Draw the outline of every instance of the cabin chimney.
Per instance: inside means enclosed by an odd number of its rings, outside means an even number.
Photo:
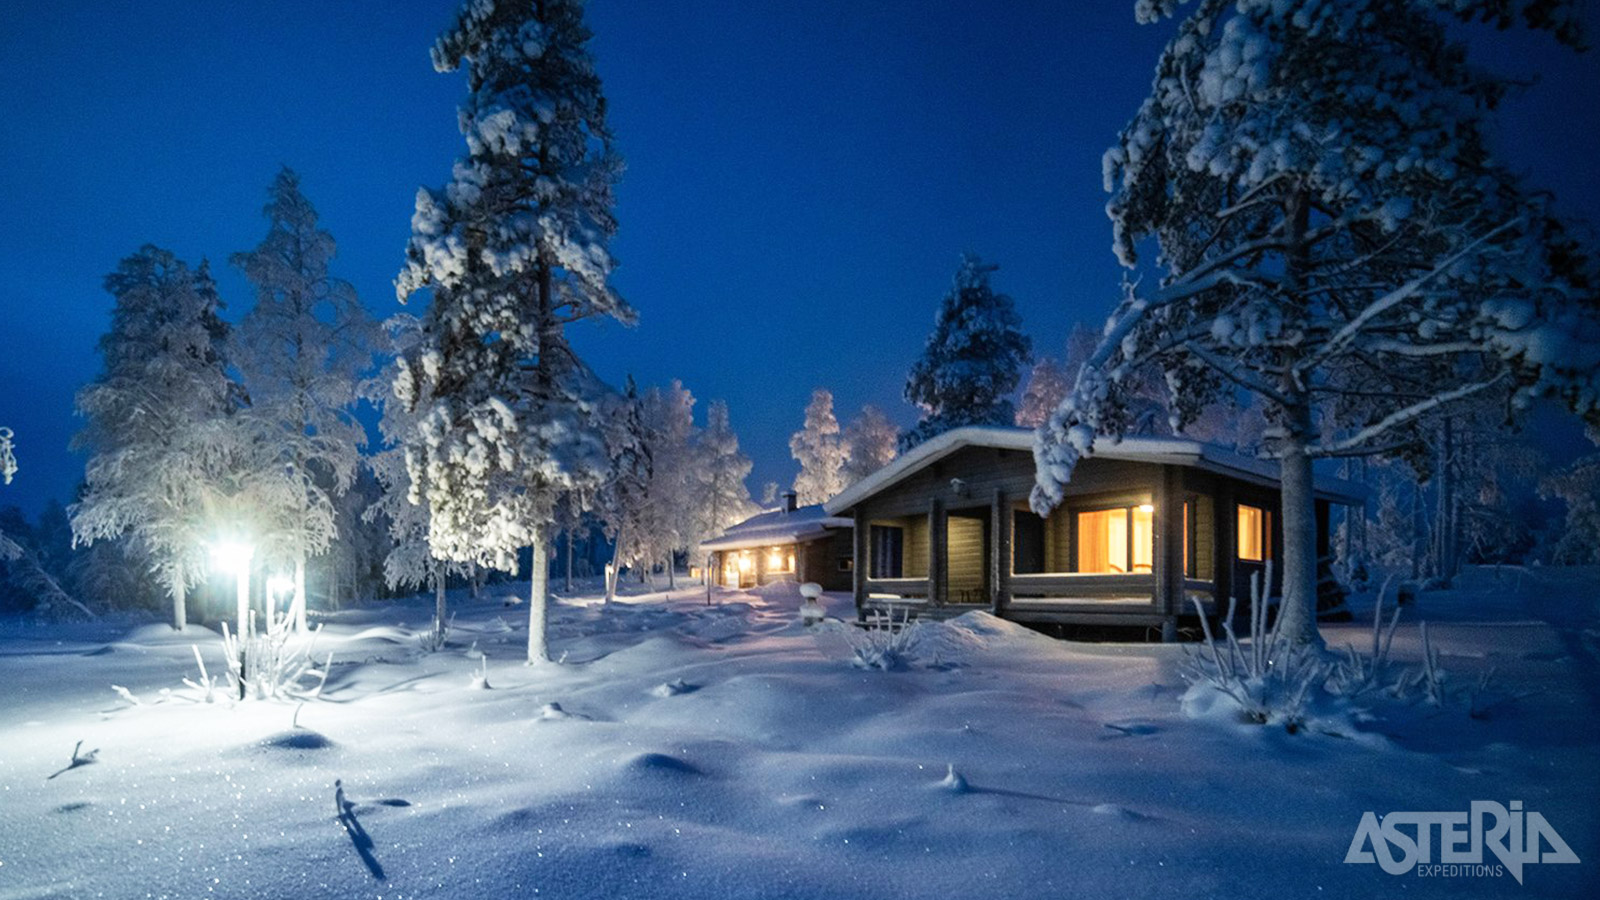
[[[783,508],[784,512],[794,512],[797,508],[797,493],[793,490],[782,492]]]

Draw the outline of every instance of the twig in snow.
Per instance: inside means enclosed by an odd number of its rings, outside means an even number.
[[[69,765],[48,776],[46,780],[52,780],[60,775],[77,768],[95,763],[97,760],[98,748],[80,756],[81,747],[83,742],[79,739],[74,748]]]

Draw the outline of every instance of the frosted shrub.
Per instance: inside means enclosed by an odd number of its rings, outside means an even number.
[[[419,649],[426,653],[434,653],[438,652],[446,647],[449,635],[452,629],[455,617],[453,613],[448,620],[436,621],[434,625],[427,630],[418,634],[417,638]]]
[[[921,626],[912,621],[910,609],[897,610],[891,608],[888,612],[874,613],[869,617],[864,627],[850,630],[854,667],[866,670],[893,671],[908,668],[915,662],[922,633]]]
[[[1225,641],[1217,641],[1197,600],[1196,606],[1206,639],[1199,653],[1190,656],[1184,675],[1192,686],[1185,696],[1185,707],[1193,711],[1205,704],[1202,698],[1223,699],[1236,708],[1245,721],[1261,724],[1282,724],[1291,734],[1306,726],[1310,707],[1336,668],[1315,647],[1291,641],[1278,630],[1279,618],[1269,630],[1260,574],[1252,577],[1249,644],[1241,644],[1232,625],[1237,602],[1231,598],[1223,627]],[[1265,575],[1269,585],[1272,571],[1269,562]]]
[[[320,625],[305,635],[295,634],[292,617],[273,620],[263,632],[256,632],[252,614],[250,631],[242,639],[229,633],[226,623],[223,624],[223,643],[230,693],[238,698],[272,699],[302,701],[317,698],[324,684],[331,666],[331,652],[319,670],[311,654]]]

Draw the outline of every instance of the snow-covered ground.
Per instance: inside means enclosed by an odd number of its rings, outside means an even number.
[[[1505,699],[1475,720],[1461,703],[1400,716],[1390,704],[1359,741],[1183,716],[1182,647],[1060,642],[978,613],[926,629],[913,666],[892,673],[856,669],[844,627],[801,628],[792,589],[724,595],[707,607],[701,589],[628,598],[608,609],[585,597],[559,603],[552,628],[559,667],[522,666],[525,608],[460,597],[447,649],[423,653],[414,634],[428,626],[427,602],[376,604],[331,616],[318,645],[335,659],[323,697],[298,709],[281,703],[197,704],[180,678],[197,674],[190,645],[198,641],[213,674],[222,667],[219,643],[210,631],[179,635],[162,626],[0,626],[0,899],[58,897],[636,897],[739,898],[1136,896],[1141,897],[1594,896],[1600,870],[1600,589],[1595,572],[1476,571],[1459,591],[1425,595],[1396,638],[1396,657],[1417,660],[1416,616],[1424,616],[1455,684],[1466,685],[1492,665]],[[1343,861],[1362,812],[1464,810],[1472,800],[1520,801],[1543,814],[1584,862],[1526,867],[1523,879],[1397,876]],[[1331,644],[1367,645],[1366,625],[1325,628]],[[487,652],[488,690],[473,689],[474,649]],[[336,821],[335,780],[341,781],[353,814]],[[77,741],[95,762],[66,768]],[[123,700],[109,685],[124,685],[143,705]],[[946,782],[952,765],[966,787]]]

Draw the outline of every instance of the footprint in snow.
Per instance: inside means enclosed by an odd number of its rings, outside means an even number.
[[[1117,804],[1111,803],[1102,803],[1092,807],[1091,812],[1100,815],[1130,821],[1141,820],[1147,817]]]
[[[1101,739],[1112,739],[1116,737],[1146,736],[1159,733],[1162,729],[1153,724],[1146,722],[1131,721],[1122,723],[1114,723],[1110,722],[1104,723],[1104,727],[1118,733],[1114,735],[1104,735]]]

